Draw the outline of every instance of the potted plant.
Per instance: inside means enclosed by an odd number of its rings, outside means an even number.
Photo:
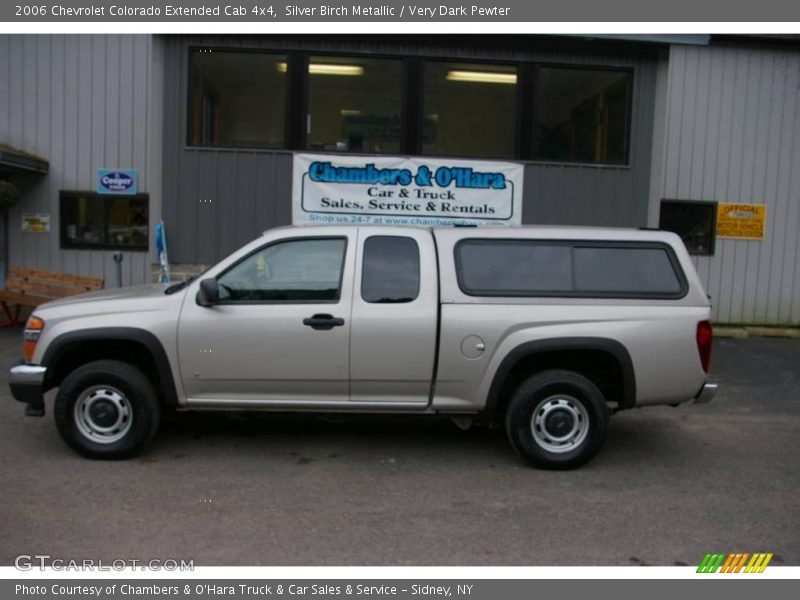
[[[19,192],[15,185],[6,179],[0,179],[0,212],[4,212],[16,204],[19,198]]]

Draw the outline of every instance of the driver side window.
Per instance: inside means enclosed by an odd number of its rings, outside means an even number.
[[[218,278],[220,302],[263,302],[267,301],[288,302],[336,302],[339,298],[346,243],[345,238],[318,238],[289,240],[269,245],[243,259]]]

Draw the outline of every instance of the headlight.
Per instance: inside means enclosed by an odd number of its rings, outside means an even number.
[[[28,320],[25,327],[23,337],[23,353],[24,359],[27,363],[31,362],[37,344],[45,324],[44,320],[32,315]]]

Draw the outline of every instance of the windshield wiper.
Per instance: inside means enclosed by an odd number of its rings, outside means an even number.
[[[175,284],[171,285],[165,289],[164,293],[168,295],[174,293],[183,289],[187,286],[194,280],[195,280],[197,276],[190,276],[182,281]]]

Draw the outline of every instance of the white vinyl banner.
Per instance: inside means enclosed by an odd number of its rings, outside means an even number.
[[[516,163],[437,158],[295,154],[293,170],[293,224],[371,224],[433,226],[472,225],[521,225],[523,166]]]

